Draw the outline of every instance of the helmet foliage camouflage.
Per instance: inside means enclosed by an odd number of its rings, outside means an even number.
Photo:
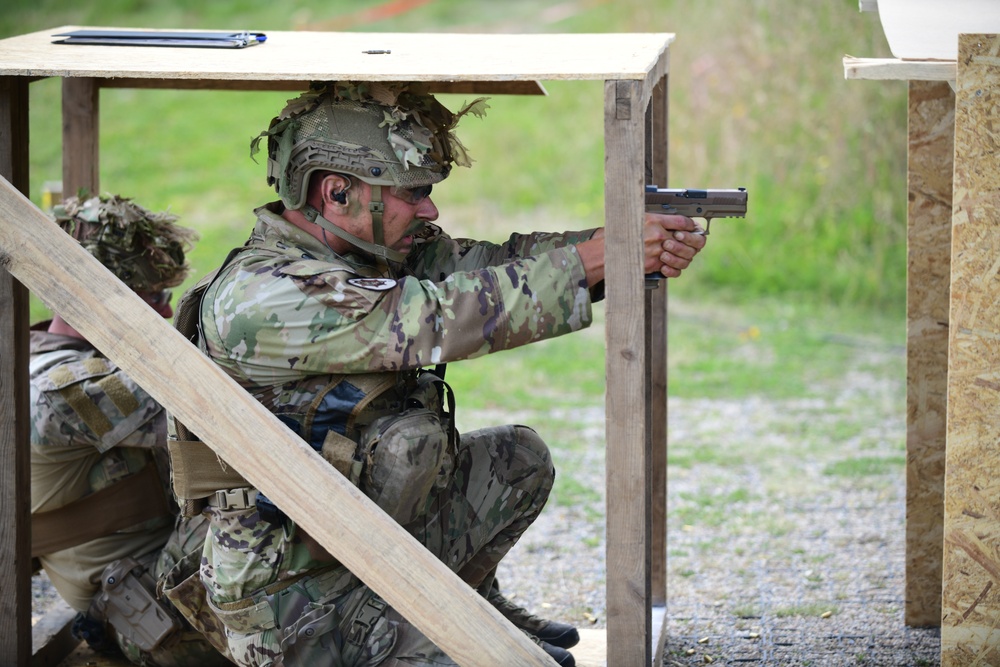
[[[437,183],[447,177],[452,165],[471,166],[471,159],[453,131],[460,118],[470,112],[482,118],[487,107],[486,98],[478,98],[454,114],[417,84],[393,83],[351,83],[320,84],[287,104],[285,108],[251,144],[251,156],[255,155],[262,137],[267,137],[268,163],[268,185],[274,185],[287,209],[299,209],[304,205],[310,176],[316,169],[352,175],[370,184],[410,188]]]
[[[55,207],[53,213],[58,225],[81,243],[84,248],[133,290],[153,292],[176,286],[183,282],[190,269],[185,260],[185,252],[190,250],[197,235],[194,230],[173,224],[177,216],[167,213],[153,213],[125,198],[115,195],[106,195],[87,198],[84,192],[80,197],[72,197]]]

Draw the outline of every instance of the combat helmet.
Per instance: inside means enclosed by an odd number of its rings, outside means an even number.
[[[78,196],[69,198],[52,210],[57,224],[74,238],[127,286],[138,292],[155,292],[180,285],[191,271],[185,256],[198,236],[194,230],[174,224],[178,217],[166,212],[154,213],[136,204],[128,198],[113,194],[89,197],[84,191]]]
[[[380,256],[399,261],[398,254],[384,247],[381,224],[382,203],[381,186],[392,186],[407,189],[438,183],[447,177],[453,164],[472,166],[468,153],[453,131],[460,119],[469,112],[482,117],[488,106],[481,97],[452,113],[421,85],[412,83],[381,83],[335,82],[314,84],[309,91],[289,101],[283,110],[251,144],[251,156],[255,155],[263,138],[267,138],[267,183],[274,186],[286,208],[303,211],[309,219],[351,243]],[[319,170],[350,175],[371,185],[374,247],[327,222],[306,201],[310,175]]]

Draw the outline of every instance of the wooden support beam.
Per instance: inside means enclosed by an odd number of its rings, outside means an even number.
[[[610,80],[605,83],[605,120],[606,316],[615,325],[606,327],[606,353],[607,563],[607,614],[609,666],[647,666],[651,664],[650,565],[651,514],[650,499],[651,469],[648,453],[650,421],[650,379],[648,373],[648,312],[644,286],[642,236],[644,168],[634,156],[644,155],[646,102],[641,85],[636,81]]]
[[[943,587],[941,640],[942,667],[1000,664],[1000,512],[1000,457],[996,456],[1000,433],[1000,282],[1000,167],[997,157],[1000,145],[996,131],[1000,92],[1000,35],[960,35],[956,100],[947,412],[947,444],[945,481]]]
[[[98,80],[93,78],[63,78],[62,83],[63,139],[63,197],[75,196],[82,187],[93,194],[99,193],[99,91]]]
[[[259,488],[338,559],[463,666],[492,665],[552,665],[550,658],[332,467],[142,301],[7,181],[0,179],[0,263],[57,312],[252,483]],[[0,544],[5,549],[28,549],[27,531],[21,540],[3,531]],[[16,600],[5,593],[0,603],[6,609]],[[1,615],[4,623],[15,616],[13,612]],[[30,607],[30,601],[20,600],[22,610]]]
[[[29,444],[28,407],[28,343],[29,309],[28,292],[10,271],[10,265],[0,253],[0,389],[0,665],[26,665],[31,655],[30,476],[29,460],[26,454]],[[28,84],[26,80],[0,76],[0,174],[9,190],[28,192]],[[29,220],[16,220],[17,224],[28,225]]]
[[[948,325],[954,138],[955,96],[948,83],[917,81],[909,83],[908,152],[907,378],[907,461],[905,621],[908,626],[939,626],[941,617],[941,575],[948,349]]]

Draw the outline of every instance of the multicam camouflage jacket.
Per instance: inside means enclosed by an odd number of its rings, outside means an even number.
[[[503,244],[451,238],[435,225],[427,225],[418,235],[399,277],[380,276],[371,257],[362,254],[338,255],[320,241],[281,218],[280,202],[257,209],[258,222],[245,248],[222,269],[205,294],[201,308],[202,345],[217,364],[308,442],[317,446],[327,428],[336,428],[350,437],[357,436],[327,419],[305,419],[308,408],[320,400],[328,417],[352,397],[322,393],[336,376],[381,373],[407,378],[420,368],[493,353],[579,330],[591,323],[591,302],[582,262],[574,245],[591,237],[594,231],[513,235]],[[323,565],[309,557],[305,548],[280,528],[229,512],[213,515],[213,536],[207,541],[202,578],[216,602],[236,601],[271,583]],[[246,565],[248,552],[253,552],[253,567]]]

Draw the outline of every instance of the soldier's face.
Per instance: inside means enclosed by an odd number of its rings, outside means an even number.
[[[171,299],[172,293],[168,290],[162,290],[157,292],[140,291],[136,293],[161,316],[168,319],[173,316],[173,310],[171,306]]]
[[[429,195],[429,189],[400,190],[394,188],[384,187],[382,191],[385,205],[383,217],[383,226],[385,246],[404,254],[408,253],[412,246],[414,232],[420,221],[433,221],[438,218],[439,212]]]

